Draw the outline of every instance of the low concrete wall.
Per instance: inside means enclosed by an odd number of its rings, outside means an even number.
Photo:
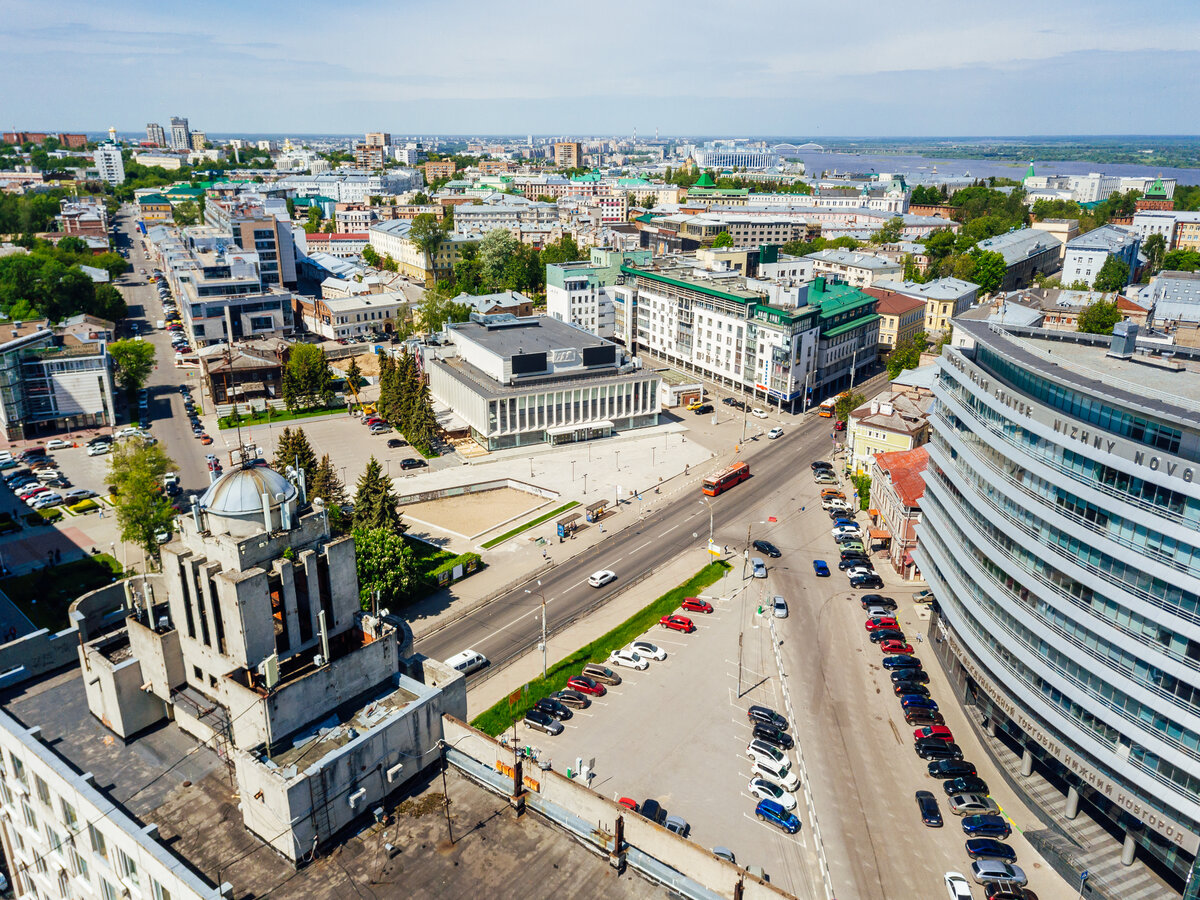
[[[126,584],[131,581],[134,589],[140,591],[143,580],[140,576],[133,579],[119,581],[81,596],[71,605],[68,615],[71,626],[56,633],[42,629],[0,646],[0,687],[11,686],[61,667],[79,663],[78,649],[81,642],[86,642],[123,620],[126,610]],[[144,580],[159,598],[166,595],[159,575],[150,575]]]
[[[455,496],[484,492],[508,487],[550,500],[558,499],[560,493],[529,483],[509,478],[503,478],[487,481],[436,489],[398,496],[397,505],[425,502]]]
[[[734,897],[740,883],[741,897],[747,900],[776,900],[792,896],[778,888],[713,855],[705,848],[682,838],[596,793],[583,784],[552,771],[543,771],[527,762],[524,772],[526,789],[541,804],[550,804],[587,823],[594,829],[590,837],[592,844],[611,851],[618,817],[622,818],[625,843],[686,877],[699,888],[693,895],[709,892],[728,898]],[[512,751],[462,721],[448,715],[442,718],[446,745],[491,769],[501,762],[511,765]],[[687,891],[676,883],[675,890]]]

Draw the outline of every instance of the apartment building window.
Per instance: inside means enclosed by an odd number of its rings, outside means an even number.
[[[140,878],[136,863],[123,851],[118,848],[116,851],[118,862],[118,871],[133,884],[140,885]]]
[[[45,829],[47,840],[52,850],[56,851],[61,851],[62,843],[62,839],[58,832],[47,823]]]
[[[75,875],[86,879],[89,874],[89,870],[86,860],[72,846],[69,850],[69,856],[73,871]]]
[[[34,777],[36,792],[39,799],[44,806],[51,807],[51,797],[49,789],[47,785],[43,779],[35,774]]]
[[[26,824],[29,828],[34,829],[38,828],[36,816],[26,800],[22,800],[21,806],[22,806],[23,817]]]
[[[106,861],[108,860],[107,844],[104,835],[93,825],[89,825],[88,829],[93,852],[102,859]]]
[[[100,878],[100,891],[102,900],[120,900],[118,893],[106,879]]]
[[[169,890],[164,887],[156,880],[152,879],[154,900],[172,900]]]

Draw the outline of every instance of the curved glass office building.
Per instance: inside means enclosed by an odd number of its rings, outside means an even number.
[[[1135,853],[1181,890],[1195,862],[1200,836],[1200,358],[1164,360],[1135,349],[1136,327],[1111,339],[955,320],[956,341],[939,362],[917,560],[937,599],[936,650],[963,699],[1005,744],[1022,754],[1025,775],[1033,765],[1063,792],[1051,802],[1032,797],[1033,804],[1073,820],[1080,805],[1125,845],[1120,862],[1131,863]]]

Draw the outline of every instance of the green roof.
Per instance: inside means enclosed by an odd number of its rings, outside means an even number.
[[[1147,190],[1145,196],[1148,199],[1167,199],[1167,195],[1165,187],[1159,175]]]
[[[829,338],[836,337],[842,334],[871,323],[882,318],[877,314],[873,313],[868,316],[859,317],[837,326],[822,331],[821,336],[825,338]]]
[[[702,173],[694,186],[697,187],[716,187],[715,183],[707,171]]]
[[[746,304],[752,302],[756,304],[765,298],[765,294],[760,292],[745,291],[739,292],[724,291],[691,281],[672,278],[653,271],[622,265],[620,270],[624,273],[639,276],[689,289],[708,295],[730,300],[739,303]]]
[[[168,199],[160,193],[156,193],[152,194],[146,195],[138,199],[139,205],[160,204],[169,204]]]
[[[652,186],[651,182],[641,178],[634,178],[619,178],[617,183],[619,187],[648,187]]]
[[[190,185],[180,185],[167,189],[164,193],[169,197],[198,197],[204,195],[204,189],[191,187]]]

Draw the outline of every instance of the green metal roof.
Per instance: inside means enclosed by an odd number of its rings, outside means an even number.
[[[700,188],[711,187],[715,187],[715,183],[711,176],[707,172],[703,172],[700,176],[694,186]]]
[[[678,286],[711,296],[717,297],[744,304],[757,303],[765,298],[765,294],[748,291],[737,293],[723,291],[691,281],[672,278],[658,273],[624,265],[620,269],[624,273]]]
[[[155,193],[153,194],[146,195],[138,199],[139,205],[160,204],[158,205],[169,204],[168,199],[160,193]]]
[[[856,318],[850,321],[834,327],[822,331],[821,337],[828,338],[836,337],[842,334],[871,323],[882,318],[877,314],[873,313],[869,315]]]

